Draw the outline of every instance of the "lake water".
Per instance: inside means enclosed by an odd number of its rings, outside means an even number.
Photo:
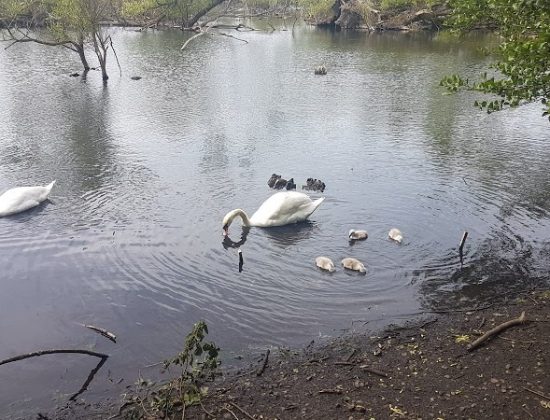
[[[0,359],[42,349],[83,347],[111,355],[83,397],[90,399],[134,383],[141,369],[143,377],[155,376],[158,368],[144,368],[177,353],[193,323],[203,318],[227,365],[238,355],[258,355],[266,347],[299,346],[357,328],[365,322],[372,329],[409,318],[423,310],[475,306],[496,296],[548,282],[550,262],[550,127],[538,103],[488,116],[472,107],[475,95],[447,96],[437,82],[451,72],[475,77],[489,62],[479,49],[488,39],[453,40],[441,35],[334,33],[301,26],[294,31],[228,33],[248,42],[219,35],[202,35],[180,52],[188,33],[115,30],[113,37],[123,74],[110,54],[110,81],[104,87],[99,72],[91,71],[85,79],[68,75],[81,69],[76,53],[27,43],[0,50],[0,191],[16,186],[45,184],[57,179],[49,202],[20,215],[0,219]],[[52,355],[0,366],[0,417],[21,416],[62,403],[78,389],[98,360],[87,356]],[[231,243],[223,241],[221,219],[227,211],[240,206],[251,214],[272,192],[266,182],[273,172],[294,178],[300,187],[309,176],[326,182],[325,201],[306,224],[243,232],[238,221],[230,227]],[[331,257],[337,264],[348,255],[366,263],[366,277],[339,269],[331,275],[318,270],[313,261],[319,254]],[[81,326],[89,323],[117,333],[117,345]],[[369,240],[351,245],[346,238],[349,228],[368,229]],[[387,240],[387,232],[398,226],[405,236],[402,246]],[[464,229],[469,232],[462,265],[456,250]],[[313,68],[325,63],[329,74],[315,77]],[[238,245],[244,256],[243,272],[238,272]]]

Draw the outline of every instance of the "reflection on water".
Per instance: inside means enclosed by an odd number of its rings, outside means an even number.
[[[249,44],[222,37],[200,37],[189,51],[179,52],[183,36],[180,32],[146,33],[118,30],[113,33],[124,74],[119,77],[115,62],[107,87],[93,71],[84,80],[67,76],[79,67],[78,58],[64,51],[28,44],[0,52],[0,189],[57,181],[49,202],[18,216],[0,219],[0,260],[3,270],[0,300],[0,358],[45,348],[92,348],[111,355],[84,395],[88,400],[134,381],[139,368],[171,356],[180,350],[186,333],[197,319],[206,319],[213,340],[224,349],[226,361],[231,364],[231,352],[254,351],[265,346],[300,345],[314,338],[337,335],[354,319],[381,320],[373,328],[424,308],[466,307],[473,303],[549,280],[550,194],[548,127],[537,104],[488,116],[472,109],[473,96],[445,96],[437,85],[443,74],[458,73],[471,77],[487,64],[477,48],[483,40],[475,38],[462,42],[439,36],[331,32],[302,27],[293,32],[243,33]],[[79,388],[96,363],[68,357],[60,364],[46,359],[2,368],[0,402],[0,418],[27,407],[49,407],[52,397],[62,402]],[[273,172],[288,174],[301,186],[309,176],[326,182],[325,201],[307,223],[271,229],[232,227],[231,237],[221,238],[221,219],[233,207],[253,212],[272,192],[265,183]],[[367,276],[350,275],[338,265],[344,257],[355,257],[367,265]],[[82,329],[81,323],[98,325],[118,334],[116,345]],[[316,268],[314,260],[321,254],[331,258],[339,267],[330,276]],[[390,227],[399,227],[407,238],[401,247],[386,238]],[[368,230],[368,240],[350,245],[350,228]],[[464,230],[469,232],[462,265],[456,248]],[[313,76],[314,65],[325,62],[329,73],[322,78]],[[129,79],[130,73],[144,76],[139,82]],[[239,248],[245,263],[239,265]]]

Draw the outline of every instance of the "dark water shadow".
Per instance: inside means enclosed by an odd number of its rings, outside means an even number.
[[[550,242],[538,246],[501,234],[497,234],[484,240],[478,248],[470,253],[464,252],[462,263],[457,249],[452,250],[433,265],[435,269],[423,269],[413,272],[415,282],[419,280],[422,306],[430,310],[452,310],[478,307],[500,301],[511,299],[527,291],[548,287],[550,283]]]
[[[311,238],[318,229],[318,225],[314,222],[308,220],[300,223],[277,227],[261,228],[262,232],[268,240],[270,240],[276,247],[285,248],[295,245],[300,242]]]

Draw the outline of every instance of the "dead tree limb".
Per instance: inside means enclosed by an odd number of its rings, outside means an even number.
[[[49,350],[41,350],[39,351],[21,355],[6,359],[0,361],[0,365],[9,363],[25,359],[50,354],[83,354],[92,356],[100,358],[108,358],[109,356],[105,354],[92,351],[80,349],[53,349]]]
[[[467,346],[467,350],[470,351],[474,350],[490,338],[511,327],[517,325],[522,324],[526,322],[525,313],[526,312],[522,312],[520,317],[505,322],[499,325],[488,331],[469,345]]]

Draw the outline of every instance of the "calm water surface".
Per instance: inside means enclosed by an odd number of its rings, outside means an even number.
[[[267,347],[297,346],[353,328],[359,318],[375,328],[430,308],[471,307],[496,295],[548,281],[550,261],[550,130],[538,103],[491,116],[472,109],[473,96],[446,96],[437,83],[444,74],[476,75],[488,62],[478,50],[482,40],[455,41],[418,35],[332,33],[302,27],[295,32],[238,33],[249,44],[223,36],[197,38],[183,53],[179,49],[186,36],[178,32],[142,33],[122,29],[113,34],[123,74],[111,58],[110,81],[104,88],[98,72],[90,72],[86,79],[67,76],[80,67],[76,54],[30,44],[0,50],[0,191],[16,186],[44,184],[57,180],[49,202],[21,215],[0,219],[0,359],[46,348],[89,348],[111,356],[84,396],[89,399],[134,383],[140,368],[145,378],[159,370],[143,368],[176,353],[193,323],[204,318],[210,327],[210,338],[222,347],[227,365],[239,354],[258,354]],[[66,401],[80,386],[98,360],[84,356],[44,356],[0,367],[0,416],[19,416]],[[273,172],[294,178],[300,186],[310,176],[326,182],[325,201],[308,224],[243,232],[238,222],[230,227],[231,244],[221,237],[221,219],[227,211],[240,206],[251,213],[272,193],[265,183]],[[366,277],[338,270],[331,275],[318,271],[313,262],[317,255],[329,256],[338,264],[343,257],[355,256],[368,265]],[[115,332],[120,339],[116,345],[80,325],[93,324]],[[367,228],[369,240],[352,245],[346,240],[349,228]],[[387,231],[394,226],[405,232],[402,246],[386,240]],[[456,249],[464,229],[469,232],[462,266]],[[313,76],[314,65],[325,63],[328,76]],[[245,262],[242,274],[238,269],[237,247],[241,246]]]

